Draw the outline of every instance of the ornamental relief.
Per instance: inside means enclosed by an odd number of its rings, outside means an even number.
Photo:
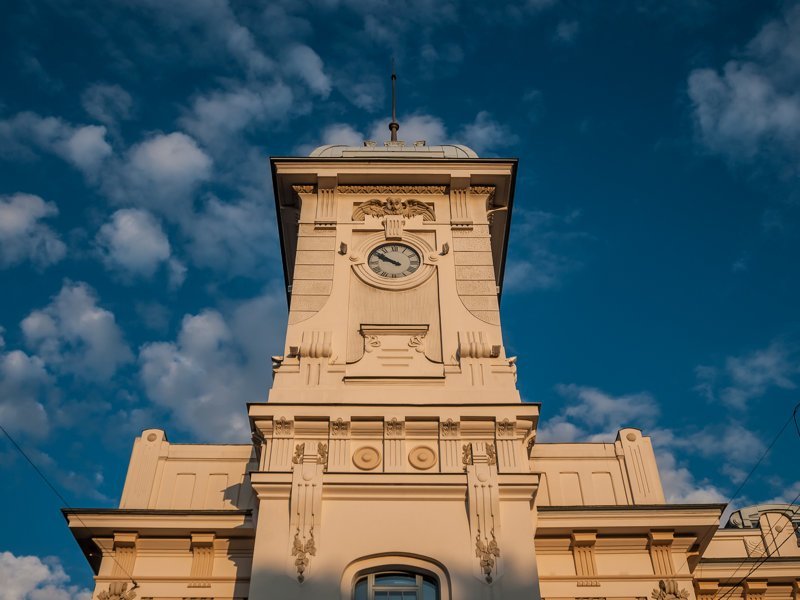
[[[404,199],[397,197],[391,197],[384,199],[374,198],[361,203],[356,206],[353,211],[352,218],[355,221],[364,221],[367,214],[376,217],[381,217],[389,215],[399,215],[409,219],[420,214],[424,221],[435,221],[435,214],[433,208],[427,204],[418,200],[412,199]]]

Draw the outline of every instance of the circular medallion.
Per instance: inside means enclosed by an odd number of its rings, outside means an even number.
[[[632,442],[636,441],[637,437],[635,433],[631,432],[629,432],[626,436],[627,440]]]
[[[147,437],[147,441],[152,442],[153,442],[157,439],[157,435],[154,433],[150,433]]]
[[[353,462],[356,467],[362,470],[371,470],[377,467],[380,463],[381,458],[380,453],[375,447],[365,446],[356,450],[353,455]]]
[[[434,466],[436,462],[436,454],[430,447],[424,446],[418,446],[410,451],[408,458],[411,465],[415,468],[421,470],[427,470]]]

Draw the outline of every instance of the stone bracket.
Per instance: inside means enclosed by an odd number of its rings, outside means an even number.
[[[500,543],[501,539],[499,501],[499,487],[496,460],[496,452],[493,444],[484,442],[474,442],[463,445],[463,451],[468,487],[468,505],[471,537],[475,548],[477,575],[489,583],[502,574]]]

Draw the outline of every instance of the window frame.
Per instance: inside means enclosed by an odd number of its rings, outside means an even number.
[[[404,570],[397,568],[384,570],[377,569],[366,572],[362,572],[355,580],[352,590],[351,598],[355,600],[355,596],[357,585],[365,579],[367,582],[367,600],[375,600],[375,592],[416,592],[418,600],[423,600],[424,587],[423,586],[425,581],[432,583],[435,588],[435,600],[440,600],[441,596],[441,587],[438,578],[432,574],[422,572],[415,570]],[[388,575],[400,575],[410,577],[415,577],[416,585],[398,586],[388,586],[376,585],[375,581],[376,577],[385,576]]]

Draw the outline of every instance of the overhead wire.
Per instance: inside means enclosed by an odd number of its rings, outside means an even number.
[[[16,450],[20,453],[54,494],[63,504],[66,508],[70,510],[75,518],[89,533],[94,538],[94,532],[80,517],[75,510],[58,490],[45,475],[5,428],[0,423],[0,429],[8,439]],[[139,585],[133,577],[117,559],[112,554],[108,555],[130,581],[133,585],[132,590],[138,589]]]
[[[738,488],[727,504],[728,506],[742,489],[753,473],[761,463],[783,433],[790,422],[794,422],[799,439],[800,437],[800,425],[798,425],[797,414],[800,409],[800,401],[794,407],[789,418],[776,435],[768,447],[751,470],[747,477]],[[769,558],[770,554],[766,554],[761,563],[757,563],[755,567],[742,579],[738,582],[724,595],[719,599],[722,600],[726,598],[751,575],[758,568]],[[735,576],[748,560],[749,557],[745,557],[737,566],[731,577]],[[789,507],[795,505],[800,497],[800,493],[789,503]],[[787,537],[775,551],[776,551],[791,537]],[[792,517],[796,516],[800,506],[792,513]],[[798,532],[795,527],[795,534]],[[713,598],[716,599],[716,592]]]
[[[734,584],[721,596],[719,600],[727,600],[736,590],[740,586],[762,566],[790,539],[797,539],[798,528],[792,524],[793,531],[792,535],[787,535],[785,539],[778,545],[771,554],[765,546],[765,553],[763,557],[757,561],[751,570]],[[800,499],[800,491],[789,505],[795,505]],[[800,509],[800,505],[798,505],[793,512],[790,519],[796,517]],[[741,562],[733,574],[733,577],[747,560]]]
[[[799,437],[800,437],[800,426],[797,421],[797,414],[800,409],[800,401],[794,407],[792,412],[788,418],[775,435],[770,443],[765,449],[757,461],[753,466],[725,504],[727,508],[739,495],[752,476],[770,452],[787,428],[793,420]],[[699,545],[702,548],[716,533],[716,529],[711,529],[710,532],[706,533]],[[679,571],[687,564],[688,564],[688,553],[678,570]]]

